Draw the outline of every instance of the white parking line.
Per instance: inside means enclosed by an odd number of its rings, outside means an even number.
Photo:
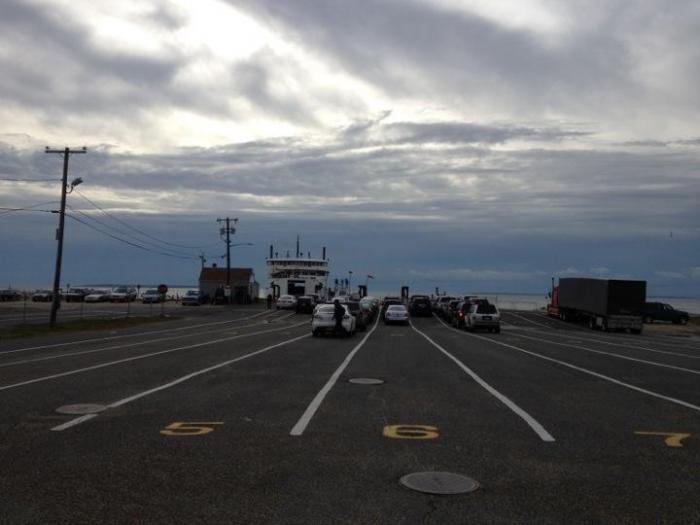
[[[685,350],[700,350],[700,347],[692,346],[691,341],[684,341],[678,337],[659,335],[652,335],[646,334],[643,339],[652,343],[678,348],[679,346]],[[562,324],[568,327],[578,328],[578,331],[590,332],[590,330],[574,324],[565,322],[538,312],[532,312],[533,315],[549,319],[551,321]],[[640,339],[639,336],[635,336],[631,339],[620,334],[614,334],[610,333],[609,338],[617,340],[636,343]],[[626,345],[633,348],[649,349],[644,347],[640,347],[633,345]],[[602,343],[603,341],[597,339],[593,339]],[[610,342],[606,344],[621,344]]]
[[[125,334],[121,335],[87,339],[30,347],[23,348],[0,352],[0,356],[14,353],[73,345],[95,342],[108,341],[131,337],[146,336],[154,334],[187,330],[197,328],[213,326],[247,320],[261,316],[270,313],[267,311],[261,313],[246,317],[235,319],[195,325],[190,325],[182,327]]]
[[[151,344],[199,336],[202,334],[198,332],[197,333],[180,335],[169,337],[162,337],[155,339],[150,339],[145,341],[133,342],[89,350],[75,352],[65,353],[37,358],[0,363],[0,368],[15,366],[26,364],[58,359],[75,356],[97,353],[125,348],[131,348]],[[247,325],[237,326],[235,330],[259,326],[263,323],[256,323]],[[230,328],[226,328],[221,332],[226,333]],[[212,335],[212,331],[208,331],[206,335]],[[238,335],[238,332],[228,334],[231,335]]]
[[[672,368],[693,374],[700,374],[700,370],[693,370],[689,368],[685,368],[678,366],[668,365],[664,363],[660,363],[655,361],[648,361],[645,359],[639,359],[622,355],[586,347],[567,342],[568,343],[562,343],[555,341],[551,341],[547,339],[540,339],[519,334],[511,334],[517,337],[521,337],[524,339],[531,339],[534,341],[543,341],[554,345],[565,346],[569,346],[573,348],[577,348],[598,354],[608,355],[622,359],[626,359],[629,361],[636,361],[640,363],[644,363],[650,365],[660,366],[666,368]],[[679,357],[686,357],[690,359],[700,359],[700,356],[687,355],[676,352],[665,352],[662,350],[655,350],[651,348],[635,347],[642,350],[646,350],[650,352],[657,352],[661,354],[666,354]],[[609,344],[604,341],[596,339],[589,339],[602,344]],[[608,343],[613,345],[626,347],[629,345],[617,345],[614,343]]]
[[[544,327],[550,330],[555,330],[555,328],[551,326],[546,324],[533,321],[521,315],[517,314],[514,313],[510,311],[507,311],[502,313],[513,316],[529,323],[539,326]]]
[[[556,363],[561,365],[613,383],[638,392],[689,408],[696,411],[700,412],[700,406],[695,405],[687,402],[632,385],[603,374],[556,359],[533,352],[522,348],[489,338],[465,332],[459,332],[466,336],[477,338],[485,341],[521,352],[541,359]],[[448,329],[455,330],[443,323],[441,323]]]
[[[106,406],[105,410],[122,406],[132,402],[136,400],[172,387],[195,377],[208,373],[212,371],[266,352],[273,349],[277,348],[308,337],[311,334],[307,334],[290,339],[238,357],[206,368],[186,375],[163,385],[150,389],[112,403]],[[62,431],[94,418],[106,412],[104,410],[97,414],[90,414],[76,418],[65,423],[52,428],[51,431]]]
[[[700,359],[700,356],[687,354],[678,352],[674,352],[656,349],[642,346],[603,340],[579,333],[573,335],[567,335],[561,331],[554,331],[550,329],[548,335],[566,338],[576,337],[577,338],[583,338],[589,341],[596,342],[602,344],[643,350],[656,353],[671,355],[694,359]],[[512,325],[519,329],[523,330],[524,328],[516,325]],[[662,342],[659,344],[671,344]],[[692,348],[686,348],[689,350]]]
[[[374,326],[356,346],[352,350],[338,368],[332,375],[328,381],[311,402],[301,417],[291,430],[289,435],[296,436],[301,436],[305,430],[326,396],[335,384],[342,373],[348,365],[354,356],[377,328],[379,320],[378,316]]]
[[[565,343],[553,341],[546,339],[530,337],[520,334],[512,334],[513,336],[532,340],[539,342],[544,342],[555,345],[579,349],[590,352],[614,357],[626,360],[638,362],[645,364],[696,374],[700,375],[700,371],[652,361],[645,360],[608,352],[602,351],[570,343]]]
[[[505,405],[528,424],[537,435],[545,442],[554,442],[555,438],[533,417],[511,400],[490,385],[462,362],[437,343],[426,334],[418,329],[411,323],[412,328],[450,359],[458,365],[458,366],[481,386]]]
[[[115,365],[170,353],[178,351],[201,347],[250,336],[266,334],[304,325],[308,325],[308,321],[290,326],[277,328],[269,330],[233,336],[180,347],[122,359],[99,364],[70,371],[37,378],[30,380],[4,386],[0,386],[0,391],[19,387],[40,382],[85,372]]]

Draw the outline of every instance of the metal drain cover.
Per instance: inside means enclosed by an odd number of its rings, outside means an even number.
[[[105,405],[95,404],[74,404],[72,405],[67,405],[57,408],[56,412],[64,414],[78,415],[96,413],[100,412],[106,409]]]
[[[349,380],[349,382],[354,384],[369,385],[377,385],[382,384],[385,382],[384,381],[380,379],[368,378],[353,378]]]
[[[400,483],[410,489],[429,494],[450,495],[468,493],[477,490],[480,486],[477,481],[465,476],[453,473],[445,472],[418,472],[403,476],[400,480]]]

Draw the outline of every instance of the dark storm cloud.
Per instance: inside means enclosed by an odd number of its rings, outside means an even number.
[[[41,105],[46,109],[61,103],[73,104],[82,111],[97,111],[101,112],[124,111],[124,105],[133,97],[130,106],[148,97],[136,95],[145,88],[154,89],[170,82],[178,67],[178,57],[158,58],[121,54],[94,47],[89,29],[79,21],[59,16],[59,12],[11,0],[3,2],[3,15],[0,21],[0,31],[4,45],[8,48],[21,54],[22,61],[13,53],[6,54],[0,63],[3,70],[3,79],[0,83],[0,97],[13,102],[29,105]],[[122,96],[104,93],[105,84],[120,80],[138,89],[127,90]]]
[[[318,123],[313,116],[313,110],[308,105],[306,99],[300,99],[292,93],[288,94],[279,86],[275,89],[275,73],[287,67],[287,63],[269,49],[264,49],[254,54],[249,60],[239,62],[232,71],[231,83],[236,89],[236,93],[249,101],[261,115],[283,116],[287,120],[306,125],[317,125]]]
[[[218,74],[215,86],[199,78],[189,70],[216,60],[202,49],[191,55],[181,48],[174,32],[187,21],[181,12],[161,6],[139,16],[142,23],[160,35],[161,50],[156,54],[112,49],[97,43],[94,29],[79,19],[60,16],[60,10],[13,0],[5,0],[0,19],[0,44],[7,52],[0,55],[0,99],[20,111],[36,115],[42,123],[93,131],[102,135],[106,132],[118,136],[130,127],[146,128],[152,125],[155,112],[177,110],[186,111],[220,120],[240,117],[253,111],[260,115],[307,125],[315,125],[314,108],[309,103],[338,103],[333,97],[323,100],[324,94],[310,95],[310,100],[287,93],[278,76],[286,72],[291,78],[300,76],[297,64],[265,47],[248,59],[239,61]]]
[[[106,189],[117,195],[148,195],[147,206],[116,197],[107,204],[122,211],[205,213],[217,214],[232,208],[259,216],[305,217],[309,220],[369,220],[410,224],[412,228],[444,229],[452,222],[486,227],[504,237],[540,234],[588,237],[664,234],[673,229],[677,234],[697,238],[700,217],[695,200],[700,191],[696,148],[658,151],[530,148],[500,149],[511,140],[538,140],[539,135],[577,137],[577,132],[528,128],[520,126],[502,127],[454,123],[429,125],[374,122],[372,126],[352,125],[351,141],[345,128],[323,142],[287,138],[211,148],[186,148],[171,154],[138,155],[112,152],[108,147],[92,147],[89,154],[72,161],[71,174],[85,178],[85,194]],[[57,160],[41,153],[1,148],[0,163],[7,170],[30,174],[60,173]]]
[[[573,31],[554,46],[530,32],[507,28],[478,16],[444,10],[425,3],[368,0],[359,5],[338,0],[325,2],[310,0],[280,2],[255,0],[245,3],[247,10],[302,42],[309,50],[357,76],[369,81],[391,95],[421,95],[433,99],[448,95],[461,106],[497,96],[502,105],[528,110],[558,107],[621,102],[640,91],[629,75],[634,66],[629,50],[616,34],[603,27],[589,31]]]

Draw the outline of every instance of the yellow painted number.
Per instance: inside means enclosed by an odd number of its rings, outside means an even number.
[[[175,422],[162,429],[160,433],[167,436],[195,436],[207,434],[213,431],[215,425],[223,425],[223,422]]]
[[[636,431],[635,434],[638,435],[644,435],[659,436],[666,437],[665,442],[668,447],[673,447],[675,448],[682,447],[681,441],[686,438],[690,437],[692,435],[688,433],[680,433],[658,432]]]
[[[386,437],[396,439],[434,439],[439,437],[438,428],[434,426],[420,425],[390,425],[383,428],[383,435]]]

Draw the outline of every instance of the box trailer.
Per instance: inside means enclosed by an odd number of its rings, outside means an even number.
[[[560,278],[558,287],[553,285],[550,304],[548,306],[548,314],[564,321],[585,322],[591,329],[612,330],[628,330],[632,333],[641,333],[643,325],[643,315],[646,298],[646,281],[609,279],[577,278]]]

